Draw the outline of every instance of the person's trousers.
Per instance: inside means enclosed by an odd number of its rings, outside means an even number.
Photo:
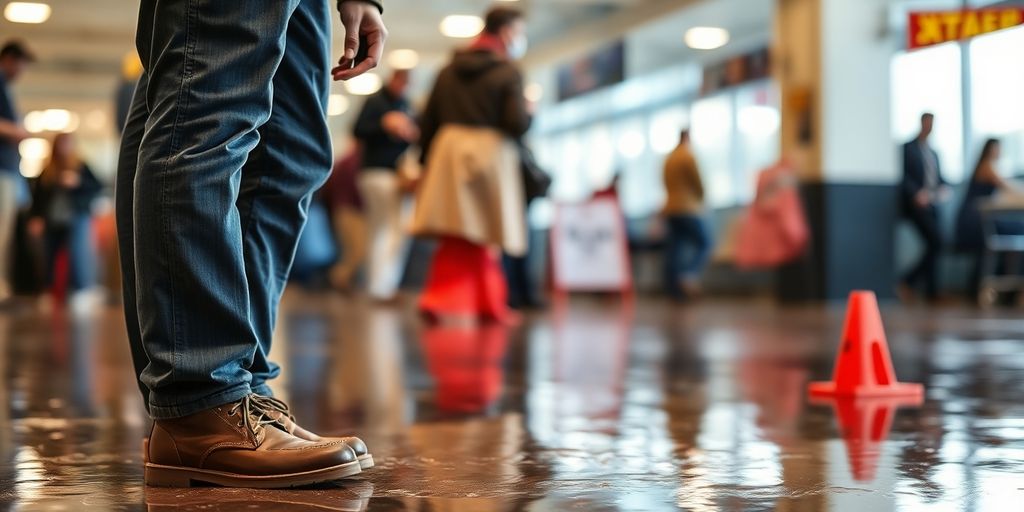
[[[938,261],[941,254],[942,244],[938,211],[934,206],[922,208],[915,208],[908,210],[907,215],[924,242],[924,249],[923,253],[918,261],[903,278],[903,282],[910,286],[918,286],[923,285],[926,296],[932,300],[938,297]]]
[[[142,0],[136,43],[145,70],[137,89],[123,136],[117,181],[117,213],[126,319],[135,367],[150,415],[155,419],[179,417],[238,400],[252,392],[270,394],[266,382],[279,374],[279,368],[268,360],[277,309],[313,193],[327,178],[333,156],[325,115],[329,84],[331,9],[324,0],[186,0],[174,1]]]
[[[13,295],[13,288],[11,284],[11,263],[14,257],[14,237],[18,214],[18,177],[8,175],[0,170],[0,301],[8,299]]]
[[[667,293],[674,297],[682,297],[681,281],[696,279],[702,271],[707,262],[710,255],[711,243],[709,233],[704,221],[699,215],[674,215],[667,218],[667,243],[664,259],[664,284]]]
[[[332,267],[330,276],[332,285],[345,289],[349,288],[355,275],[363,264],[366,253],[367,238],[365,217],[359,209],[348,206],[338,206],[333,214],[334,220],[335,237],[340,245],[340,257],[337,263]]]
[[[399,176],[394,170],[382,169],[368,169],[361,172],[358,180],[358,184],[363,201],[369,239],[369,250],[367,264],[367,290],[372,299],[389,300],[394,298],[399,288],[404,274],[409,247],[409,242],[403,227],[404,205]]]
[[[438,316],[476,317],[491,320],[505,321],[508,316],[506,283],[497,250],[459,238],[449,236],[440,239],[419,304],[421,311]]]

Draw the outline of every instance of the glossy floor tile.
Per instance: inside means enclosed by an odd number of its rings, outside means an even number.
[[[926,401],[917,407],[884,400],[809,403],[806,383],[830,377],[843,319],[842,305],[786,308],[759,301],[708,302],[683,308],[658,301],[581,298],[529,317],[516,329],[425,328],[409,311],[374,308],[359,301],[291,290],[286,298],[273,355],[285,368],[274,390],[291,404],[300,423],[324,433],[358,432],[370,444],[379,465],[358,478],[312,489],[269,491],[221,489],[145,489],[141,482],[140,442],[148,426],[131,369],[119,310],[107,309],[84,315],[27,311],[0,314],[0,494],[0,510],[152,510],[467,511],[876,511],[1019,510],[1024,497],[1024,326],[1019,312],[981,313],[966,309],[925,310],[882,305],[891,349],[899,379],[926,384]]]

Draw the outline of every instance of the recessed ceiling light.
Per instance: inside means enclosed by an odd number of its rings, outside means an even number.
[[[75,131],[78,127],[80,123],[78,115],[65,109],[49,109],[40,111],[34,111],[27,114],[24,119],[24,123],[26,130],[32,133],[51,132],[68,132]]]
[[[407,49],[398,49],[390,52],[388,56],[388,63],[391,68],[406,70],[415,68],[419,62],[419,55],[415,50]]]
[[[450,15],[443,20],[440,26],[441,31],[445,36],[455,38],[469,38],[477,36],[484,28],[484,20],[478,16],[470,15]]]
[[[349,80],[345,82],[345,88],[350,94],[363,96],[375,93],[382,88],[382,80],[379,75],[372,73],[366,73]]]
[[[534,103],[539,102],[543,97],[544,92],[543,88],[540,84],[536,83],[530,83],[525,87],[524,91],[524,95],[527,100]]]
[[[329,116],[338,116],[344,114],[349,109],[350,103],[349,99],[345,96],[341,94],[331,94],[329,99],[327,112]]]
[[[730,41],[730,35],[728,31],[722,28],[712,27],[695,27],[688,30],[685,34],[684,40],[690,48],[701,50],[713,50],[724,46]]]
[[[4,12],[6,19],[12,22],[17,23],[38,24],[47,21],[51,14],[51,8],[48,4],[31,2],[11,2],[5,7]]]

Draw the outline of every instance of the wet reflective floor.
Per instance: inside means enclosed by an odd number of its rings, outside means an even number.
[[[146,510],[467,511],[884,511],[1021,510],[1024,494],[1024,327],[1020,312],[982,313],[968,309],[929,310],[882,305],[898,378],[927,386],[924,404],[906,407],[887,400],[809,403],[806,383],[830,377],[843,319],[842,305],[786,308],[759,301],[707,302],[686,308],[654,300],[578,299],[529,317],[516,329],[425,328],[409,311],[371,307],[357,300],[293,291],[287,294],[273,356],[285,367],[274,387],[304,425],[327,434],[357,432],[368,441],[379,465],[354,479],[310,489],[275,491],[217,489],[147,489],[142,485],[140,443],[147,426],[131,369],[119,310],[109,308],[90,315],[33,312],[0,315],[0,510]]]

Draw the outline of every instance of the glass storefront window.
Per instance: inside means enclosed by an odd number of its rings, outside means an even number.
[[[734,154],[734,121],[733,98],[727,92],[697,101],[693,106],[691,136],[694,152],[701,168],[709,206],[713,208],[727,207],[734,205],[735,181],[732,158]]]
[[[781,146],[780,135],[781,116],[779,110],[778,90],[772,83],[745,87],[737,91],[736,98],[737,122],[737,138],[739,150],[737,154],[737,185],[735,189],[735,198],[738,203],[745,204],[753,200],[756,190],[757,172],[770,166],[778,160]]]
[[[971,73],[971,118],[973,131],[971,139],[975,143],[967,150],[972,166],[985,139],[995,137],[1002,141],[1003,157],[998,167],[1003,174],[1009,176],[1018,176],[1024,173],[1024,98],[1024,66],[1020,65],[1021,50],[1024,46],[1024,27],[1008,30],[977,38],[970,45]]]
[[[961,52],[959,44],[953,43],[896,55],[891,64],[892,114],[893,137],[896,144],[902,145],[919,133],[921,113],[928,112],[935,114],[934,132],[931,138],[931,145],[939,155],[944,178],[953,183],[958,183],[964,178],[963,117],[961,63]]]

